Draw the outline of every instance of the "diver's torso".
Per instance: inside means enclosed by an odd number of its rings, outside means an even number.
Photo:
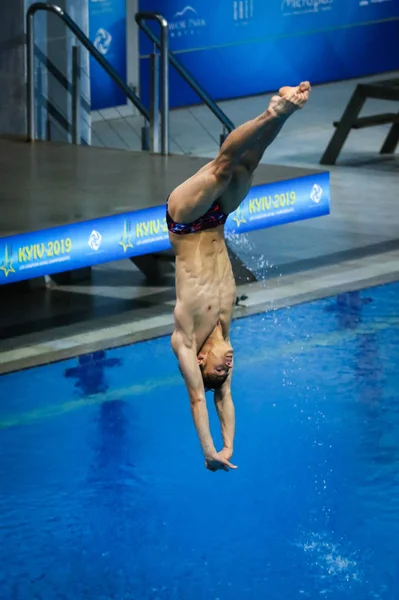
[[[175,235],[170,232],[170,239],[176,255],[176,293],[177,297],[174,317],[187,334],[190,328],[198,351],[219,321],[226,338],[228,338],[229,326],[236,296],[236,288],[224,238],[224,226],[201,232],[183,235]]]

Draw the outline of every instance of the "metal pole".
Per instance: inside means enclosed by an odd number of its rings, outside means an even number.
[[[150,97],[151,98],[150,105],[150,119],[151,141],[151,151],[158,154],[160,150],[160,144],[159,133],[160,129],[159,112],[159,56],[154,47],[154,50],[150,57],[151,86]]]
[[[162,87],[161,104],[162,125],[161,138],[161,152],[164,156],[169,154],[169,47],[168,22],[163,17],[160,23],[161,27],[161,60],[162,66],[161,83]]]
[[[35,106],[34,68],[34,15],[28,12],[26,22],[27,44],[26,48],[27,72],[27,140],[31,142],[35,141],[36,137]]]
[[[72,49],[72,143],[79,146],[81,142],[81,50],[80,46],[74,45]]]
[[[226,128],[230,132],[236,129],[234,125],[194,78],[190,74],[172,52],[169,52],[169,61],[188,84],[199,96]],[[146,20],[154,20],[158,22],[161,27],[166,26],[167,28],[167,22],[162,15],[150,12],[140,12],[135,15],[135,19],[140,28],[143,30],[152,42],[161,48],[161,42],[153,32],[144,22]]]
[[[229,134],[225,126],[223,126],[223,131],[221,135],[220,133],[220,147],[221,147],[227,138]]]
[[[144,151],[150,151],[151,149],[148,121],[145,120],[144,125],[141,130],[141,149]]]
[[[43,140],[43,96],[44,98],[43,91],[43,72],[42,63],[38,63],[37,74],[36,98],[37,100],[36,105],[37,115],[36,119],[37,127],[37,133],[38,139]]]
[[[45,140],[47,141],[51,141],[52,139],[52,131],[51,120],[49,116],[50,115],[47,115],[46,126],[46,134]]]

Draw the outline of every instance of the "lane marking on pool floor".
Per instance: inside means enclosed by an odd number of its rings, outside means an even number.
[[[34,424],[49,418],[53,418],[80,409],[120,399],[137,398],[160,388],[165,388],[183,385],[181,376],[177,374],[168,378],[150,381],[122,388],[111,390],[82,398],[69,399],[56,404],[19,414],[11,415],[0,419],[0,430],[23,425]],[[321,347],[333,347],[353,340],[359,336],[372,334],[392,328],[399,329],[399,317],[384,318],[384,322],[377,322],[367,325],[362,325],[357,328],[349,330],[335,331],[330,333],[316,335],[268,349],[247,359],[239,359],[240,366],[249,361],[251,365],[270,360],[275,361],[278,356],[294,355],[300,353],[305,353]]]

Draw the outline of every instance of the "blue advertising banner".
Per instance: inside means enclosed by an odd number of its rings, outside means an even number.
[[[258,186],[251,188],[247,196],[236,211],[230,215],[226,223],[226,233],[244,233],[306,219],[313,218],[329,214],[330,210],[330,199],[329,172],[320,174]]]
[[[89,0],[89,37],[96,47],[112,65],[125,82],[127,75],[126,44],[126,0]],[[98,110],[126,104],[126,98],[122,91],[117,87],[104,70],[94,59],[90,57],[91,91],[91,102],[92,110]]]
[[[170,48],[214,99],[234,98],[278,89],[282,85],[292,85],[304,79],[310,80],[314,84],[366,75],[399,68],[399,0],[217,0],[140,0],[140,11],[159,11],[169,22]],[[171,68],[171,106],[180,106],[196,103],[200,100]],[[148,101],[149,78],[148,57],[152,48],[143,34],[140,39],[140,71],[143,100]]]
[[[165,215],[165,206],[160,206],[30,233],[0,238],[0,285],[65,271],[77,269],[129,257],[163,251],[170,248]],[[226,223],[226,233],[242,233],[329,214],[330,208],[329,172],[253,187],[238,209],[230,215]]]

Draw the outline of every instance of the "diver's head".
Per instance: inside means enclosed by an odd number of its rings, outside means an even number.
[[[198,361],[201,371],[205,389],[210,390],[219,389],[223,384],[227,378],[233,366],[233,350],[230,343],[225,341],[219,331],[214,331],[208,338],[203,345],[198,355]]]

